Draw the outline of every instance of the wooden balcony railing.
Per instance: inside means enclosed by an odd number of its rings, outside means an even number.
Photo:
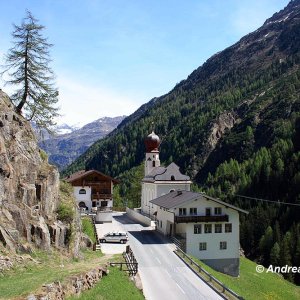
[[[112,196],[114,195],[110,194],[106,194],[99,193],[95,194],[92,194],[91,197],[92,200],[103,199],[112,199]]]
[[[228,215],[209,216],[190,215],[184,215],[180,216],[175,216],[175,223],[188,223],[205,222],[228,222],[229,218]]]

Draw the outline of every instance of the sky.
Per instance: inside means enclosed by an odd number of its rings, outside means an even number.
[[[263,24],[265,20],[288,4],[289,0],[183,0],[54,0],[0,0],[1,17],[0,22],[0,64],[3,64],[5,55],[12,44],[13,23],[20,25],[28,9],[39,22],[46,27],[43,34],[53,46],[50,52],[52,60],[51,67],[56,76],[56,85],[59,90],[60,123],[83,125],[104,116],[130,115],[143,104],[170,91],[177,83],[186,78],[194,70],[203,64],[209,57],[235,43],[243,36],[255,30]],[[0,88],[10,95],[14,88],[5,84],[0,78]]]

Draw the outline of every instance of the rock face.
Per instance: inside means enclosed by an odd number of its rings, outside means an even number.
[[[9,250],[13,252],[26,250],[26,244],[34,244],[40,248],[46,250],[50,249],[51,243],[57,246],[62,246],[61,236],[55,237],[58,231],[64,235],[66,230],[65,225],[56,221],[56,210],[59,199],[59,174],[56,168],[48,164],[47,160],[38,147],[34,133],[29,123],[21,116],[14,111],[14,107],[9,98],[5,93],[0,90],[0,242]]]

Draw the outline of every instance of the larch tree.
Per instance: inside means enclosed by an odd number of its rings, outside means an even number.
[[[10,48],[5,58],[5,63],[1,74],[7,74],[9,79],[5,82],[16,87],[15,91],[11,98],[16,107],[16,111],[20,114],[24,114],[27,119],[36,123],[37,127],[41,129],[43,128],[49,131],[53,125],[55,125],[54,119],[58,116],[58,108],[56,105],[58,101],[58,91],[54,84],[54,75],[49,65],[51,61],[50,57],[49,50],[52,45],[47,42],[47,38],[43,38],[42,31],[45,27],[38,24],[38,20],[34,18],[31,12],[27,11],[26,16],[23,20],[20,26],[14,25],[14,30],[12,34],[14,47]]]

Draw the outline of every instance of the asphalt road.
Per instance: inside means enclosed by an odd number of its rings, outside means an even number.
[[[203,299],[207,300],[211,299],[215,300],[223,298],[201,280],[173,253],[175,246],[160,234],[148,227],[145,227],[132,221],[126,214],[116,214],[113,222],[120,223],[116,225],[129,233],[129,243],[139,264],[139,272],[142,282],[144,294],[147,300],[159,300],[163,299],[170,300],[184,300],[189,299],[194,300]]]

